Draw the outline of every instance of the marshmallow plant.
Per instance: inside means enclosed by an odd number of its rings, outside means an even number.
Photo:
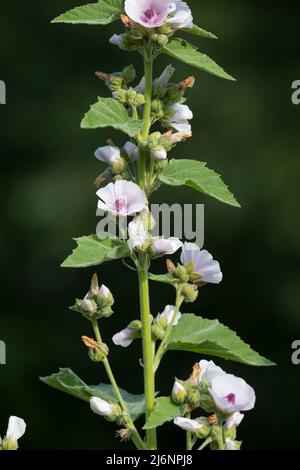
[[[63,267],[78,268],[98,266],[107,261],[129,259],[123,264],[136,271],[140,298],[140,312],[136,312],[136,317],[120,321],[119,332],[112,331],[107,345],[102,338],[102,323],[113,314],[113,305],[120,313],[125,299],[120,299],[116,292],[112,294],[108,287],[99,285],[97,273],[93,276],[89,291],[76,301],[72,309],[90,322],[93,337],[85,336],[81,337],[91,360],[103,366],[110,383],[90,387],[70,369],[62,369],[57,373],[42,379],[48,385],[89,402],[91,410],[103,419],[115,423],[118,428],[117,435],[122,440],[131,440],[138,450],[158,450],[157,428],[170,420],[187,434],[185,441],[188,450],[208,446],[214,450],[235,450],[240,448],[240,442],[236,440],[236,430],[243,418],[243,413],[254,408],[255,392],[243,379],[228,374],[212,362],[205,359],[196,364],[188,380],[170,379],[170,396],[160,396],[157,392],[156,373],[168,351],[179,350],[227,359],[254,366],[268,366],[274,364],[255,352],[231,330],[217,321],[182,312],[186,305],[197,301],[199,290],[210,285],[208,292],[221,282],[223,277],[220,265],[207,250],[180,239],[151,235],[155,222],[151,212],[151,194],[164,184],[172,187],[187,186],[199,192],[201,197],[205,195],[237,208],[238,202],[218,175],[199,160],[170,159],[170,152],[176,146],[192,136],[191,124],[193,113],[187,102],[186,94],[195,85],[195,77],[191,76],[180,81],[175,78],[175,68],[170,64],[163,70],[153,62],[163,54],[199,70],[227,80],[235,80],[212,60],[180,36],[192,35],[199,39],[216,37],[195,24],[191,10],[187,3],[177,0],[102,0],[73,9],[55,19],[55,23],[89,24],[97,26],[115,22],[118,30],[109,41],[111,45],[125,51],[139,54],[144,64],[144,74],[139,78],[132,64],[114,73],[95,72],[97,76],[113,95],[109,98],[99,98],[82,119],[81,127],[85,129],[112,128],[125,134],[118,142],[100,142],[94,153],[103,170],[96,180],[98,207],[120,226],[120,238],[108,234],[101,238],[96,235],[77,238],[77,247],[64,263]],[[119,348],[120,354],[134,342],[140,342],[142,358],[134,373],[144,375],[144,395],[136,395],[121,388],[110,364],[109,348]],[[161,305],[160,313],[152,311],[150,300],[150,281],[170,286],[175,290],[168,306]],[[166,269],[161,268],[161,274],[152,274],[151,263],[155,258],[166,262]],[[199,439],[203,441],[200,447],[195,445]],[[128,366],[128,370],[133,371],[133,365]]]

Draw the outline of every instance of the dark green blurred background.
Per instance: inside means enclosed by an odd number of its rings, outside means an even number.
[[[28,431],[21,443],[23,448],[104,449],[125,448],[114,437],[114,427],[90,412],[87,404],[51,389],[39,382],[38,377],[56,371],[59,366],[68,366],[90,383],[105,381],[102,369],[89,361],[79,336],[91,333],[89,323],[67,309],[75,297],[85,295],[92,271],[60,269],[59,264],[73,248],[72,236],[94,233],[97,220],[95,190],[91,183],[103,167],[93,157],[94,150],[112,136],[121,144],[120,135],[109,131],[88,131],[79,129],[80,118],[98,95],[108,96],[104,86],[94,76],[94,70],[113,72],[133,62],[141,73],[140,56],[123,53],[108,43],[109,36],[122,27],[116,23],[108,27],[50,25],[50,20],[65,10],[83,3],[75,0],[14,2],[1,0],[0,79],[7,83],[7,106],[0,106],[1,193],[1,307],[0,338],[7,343],[7,366],[0,366],[0,430],[4,433],[9,414],[17,414],[27,421]],[[229,371],[245,378],[257,391],[257,405],[240,426],[239,435],[247,449],[299,447],[298,423],[300,418],[298,393],[300,368],[291,364],[291,342],[300,337],[299,202],[300,171],[299,138],[300,107],[291,104],[291,82],[300,78],[298,18],[300,4],[246,0],[189,0],[196,22],[219,36],[219,42],[195,38],[197,44],[238,79],[237,83],[231,83],[197,72],[197,85],[188,95],[194,112],[193,139],[177,149],[174,155],[200,159],[222,174],[242,204],[241,210],[228,207],[188,190],[161,189],[155,196],[155,202],[205,202],[206,220],[206,246],[221,263],[224,274],[223,284],[203,289],[193,311],[210,318],[218,318],[237,332],[259,352],[278,363],[278,368],[256,369],[237,364],[217,361]],[[121,386],[133,392],[142,392],[142,369],[137,365],[141,354],[139,341],[125,351],[112,345],[110,337],[138,315],[136,275],[117,262],[102,266],[98,271],[101,281],[110,287],[116,298],[115,315],[104,324],[104,336],[111,347],[111,361]],[[157,389],[164,393],[169,393],[175,375],[183,378],[189,375],[192,365],[200,356],[171,352],[164,360],[157,378]],[[182,432],[170,425],[159,432],[162,448],[178,448],[183,445]],[[173,292],[167,287],[153,286],[153,313],[160,312],[167,303],[173,303]],[[177,63],[177,80],[194,73],[193,69]],[[157,66],[157,73],[170,61],[164,58]]]

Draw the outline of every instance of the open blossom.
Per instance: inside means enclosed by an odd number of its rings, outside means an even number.
[[[250,410],[254,407],[256,399],[254,389],[250,386],[242,379],[230,374],[223,375],[219,375],[212,379],[209,390],[217,408],[226,414],[230,414],[239,411],[246,411]]]
[[[125,9],[126,13],[130,19],[139,24],[147,28],[155,28],[163,25],[166,21],[169,14],[177,8],[173,0],[125,0]]]
[[[121,160],[121,155],[120,150],[118,147],[112,146],[103,146],[105,147],[100,147],[96,150],[95,155],[97,159],[110,165],[117,163]]]
[[[10,440],[14,443],[17,443],[20,438],[25,434],[26,429],[26,425],[25,421],[21,418],[14,416],[10,416],[7,430],[6,435],[4,439],[4,444],[6,440]]]
[[[157,318],[159,319],[162,318],[166,318],[167,320],[167,324],[170,324],[172,320],[174,314],[175,308],[175,306],[171,305],[167,305],[162,313],[158,314]],[[181,312],[177,312],[175,320],[173,324],[173,326],[177,325],[181,317]]]
[[[90,407],[92,411],[96,414],[101,415],[99,416],[109,417],[113,416],[115,411],[115,406],[104,400],[98,397],[92,397],[90,400]]]
[[[118,346],[127,347],[132,343],[135,338],[135,332],[132,328],[128,326],[128,327],[124,329],[118,333],[115,334],[112,339],[113,343]]]
[[[218,366],[217,367],[213,361],[202,360],[199,362],[200,370],[200,374],[198,378],[198,382],[206,382],[210,384],[213,378],[217,377],[219,375],[224,375],[227,373]]]
[[[191,132],[191,127],[189,123],[189,120],[193,118],[193,114],[192,112],[187,105],[177,103],[170,105],[170,108],[173,114],[172,113],[171,120],[171,126],[175,129],[180,132],[184,132],[189,133]]]
[[[124,148],[124,149],[131,161],[137,161],[139,158],[139,151],[138,147],[134,144],[131,142],[129,141],[125,143]]]
[[[238,411],[229,416],[224,425],[225,429],[229,429],[238,427],[244,417],[244,414],[241,413]]]
[[[196,433],[200,431],[204,426],[204,424],[198,422],[198,421],[190,419],[180,417],[176,417],[174,421],[174,424],[178,426],[182,429],[188,432],[192,433]]]
[[[187,3],[179,0],[174,0],[174,1],[176,5],[176,10],[175,10],[170,18],[168,18],[168,22],[174,29],[189,28],[193,27],[193,18],[192,13]]]
[[[141,220],[135,220],[131,222],[130,222],[128,226],[128,230],[129,236],[128,244],[131,250],[138,248],[141,248],[146,242],[148,238],[148,236],[143,223]]]
[[[178,249],[182,247],[182,243],[178,238],[172,237],[167,239],[161,238],[152,241],[151,247],[155,254],[163,256],[164,255],[170,255],[175,253]]]
[[[117,216],[129,216],[141,211],[146,206],[147,200],[146,196],[143,190],[137,185],[135,183],[123,180],[119,180],[115,183],[110,183],[105,187],[100,189],[96,193],[100,200],[98,203],[98,208],[111,213]]]
[[[192,262],[194,263],[194,272],[201,275],[199,281],[206,283],[212,283],[217,284],[221,282],[223,277],[220,267],[219,263],[213,259],[212,255],[206,250],[202,250],[195,244],[186,242],[183,247],[181,257],[181,263],[185,266]]]

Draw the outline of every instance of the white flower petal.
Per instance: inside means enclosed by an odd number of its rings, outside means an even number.
[[[6,435],[6,439],[10,438],[12,441],[17,442],[24,434],[26,430],[26,425],[25,421],[21,418],[15,416],[11,416],[9,419],[7,431]]]
[[[178,426],[182,429],[186,431],[191,433],[195,433],[201,429],[204,425],[195,420],[179,417],[178,417],[174,419],[174,424]]]
[[[134,338],[134,331],[132,328],[128,327],[118,333],[113,336],[112,340],[114,344],[118,346],[127,347],[133,342]]]
[[[175,308],[175,306],[171,305],[167,305],[162,313],[158,314],[158,319],[161,318],[165,318],[167,319],[167,323],[170,324],[172,320],[174,314]],[[177,312],[175,320],[173,324],[173,326],[177,325],[181,317],[181,312]]]

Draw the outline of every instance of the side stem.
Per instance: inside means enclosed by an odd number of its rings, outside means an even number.
[[[106,357],[103,361],[104,366],[109,379],[113,387],[120,406],[122,410],[126,415],[130,416],[126,405],[121,394],[108,360]],[[131,438],[138,450],[145,450],[145,446],[143,441],[138,432],[133,422],[130,417],[129,426],[131,430]],[[98,325],[97,320],[93,320],[92,323],[95,335],[98,342],[101,344],[102,340]]]

